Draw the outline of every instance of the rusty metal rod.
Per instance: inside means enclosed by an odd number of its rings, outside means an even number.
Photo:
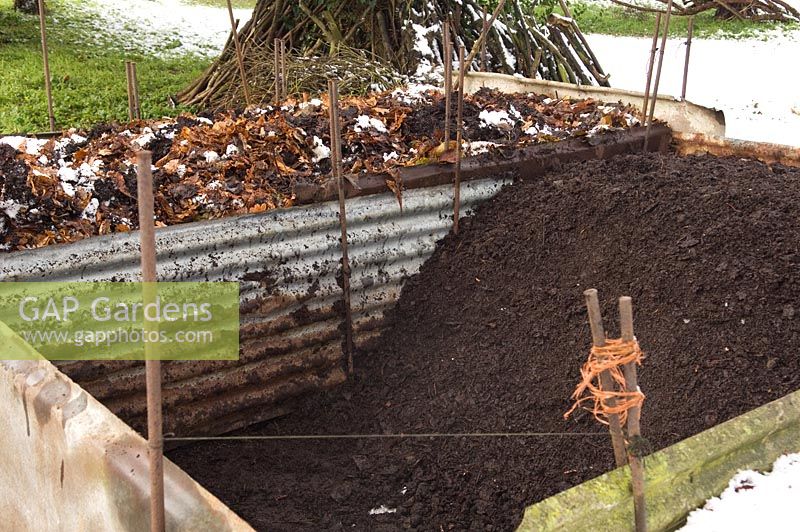
[[[443,45],[444,79],[445,101],[445,117],[444,140],[445,151],[449,151],[450,146],[451,130],[452,89],[452,48],[451,44],[449,18],[445,23],[443,31]]]
[[[454,193],[454,215],[453,230],[456,235],[459,230],[460,206],[462,151],[463,128],[464,93],[465,63],[465,47],[461,45],[458,52],[459,69],[458,84],[458,91],[456,135],[456,153]]]
[[[589,289],[584,292],[589,318],[590,327],[594,346],[599,347],[605,346],[606,342],[605,335],[599,303],[598,294],[596,289]],[[609,422],[609,429],[611,436],[616,466],[621,467],[627,463],[627,455],[625,443],[619,416],[616,414],[609,414],[608,418]],[[601,389],[610,390],[614,388],[614,383],[613,379],[608,371],[603,371],[600,376]],[[606,401],[608,405],[613,407],[616,403],[615,399],[611,398]]]
[[[338,190],[339,210],[339,217],[341,229],[342,269],[342,278],[343,300],[345,315],[345,345],[347,361],[347,372],[352,375],[353,371],[353,331],[350,286],[350,267],[348,251],[346,204],[344,182],[342,168],[342,152],[339,110],[338,81],[331,78],[328,82],[329,96],[329,109],[331,144],[332,151],[331,156],[332,167]]]
[[[681,100],[685,100],[688,77],[689,62],[690,56],[691,45],[693,36],[693,32],[694,16],[689,17],[688,24],[688,35],[687,39],[684,69],[681,96]]]
[[[654,117],[655,108],[658,94],[658,90],[663,63],[663,60],[668,37],[671,13],[673,5],[672,0],[668,0],[668,4],[665,18],[664,31],[661,42],[661,48],[659,51],[659,59],[656,71],[655,79],[653,85],[653,90],[650,102],[650,108],[646,128],[644,143],[644,151],[648,150],[650,128]]]
[[[244,92],[246,104],[249,106],[251,103],[251,99],[246,76],[243,57],[243,54],[238,34],[238,24],[235,19],[234,16],[231,0],[227,0],[227,6],[235,48],[240,76]]]
[[[649,101],[650,90],[652,81],[652,75],[655,58],[660,30],[661,22],[661,13],[659,12],[656,16],[656,21],[649,58],[647,65],[646,80],[641,116],[642,117],[642,121],[646,126],[647,118],[647,112]]]
[[[165,526],[163,456],[161,373],[161,362],[156,358],[153,343],[145,341],[144,346],[146,373],[147,414],[148,434],[148,456],[150,475],[150,532],[164,532]],[[156,271],[156,251],[155,247],[153,182],[151,169],[152,155],[150,151],[141,151],[136,154],[137,166],[137,199],[139,216],[141,251],[141,263],[144,304],[155,301],[155,296],[157,276]],[[145,318],[144,326],[146,333],[158,326]]]
[[[49,126],[51,131],[55,131],[55,120],[53,108],[53,102],[48,48],[46,30],[46,24],[44,0],[38,0],[40,31],[42,49],[43,65],[45,86],[47,102]]]
[[[639,448],[631,450],[630,442],[641,436],[640,421],[641,410],[638,405],[629,410],[627,419],[628,445],[628,460],[630,465],[634,503],[635,527],[636,532],[647,532],[647,516],[645,496],[645,471]],[[628,296],[619,297],[619,307],[621,338],[623,342],[634,341],[632,299]],[[639,391],[636,362],[629,362],[623,368],[625,379],[625,388],[627,392]]]

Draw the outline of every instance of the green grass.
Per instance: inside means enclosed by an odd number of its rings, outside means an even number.
[[[652,36],[655,28],[655,13],[639,11],[619,6],[602,6],[578,2],[569,2],[569,8],[584,33],[597,33],[624,36]],[[758,22],[734,20],[719,20],[714,17],[713,11],[707,11],[695,16],[694,25],[694,37],[738,38],[753,37],[766,39],[765,31],[777,29],[791,30],[800,28],[798,24],[783,24],[771,22]],[[675,37],[686,37],[688,29],[688,17],[671,16],[669,35]],[[560,8],[551,9],[543,5],[535,9],[541,20],[551,11],[561,14]]]
[[[127,120],[127,99],[124,60],[136,60],[143,116],[149,118],[177,114],[182,110],[172,108],[168,98],[199,75],[209,62],[207,58],[189,57],[166,59],[127,54],[120,47],[86,44],[86,35],[92,31],[80,17],[71,16],[64,0],[51,0],[48,21],[48,40],[55,115],[58,128],[88,127],[98,122]],[[0,0],[0,133],[45,131],[49,130],[37,17],[17,13],[12,8],[12,0]],[[59,21],[53,24],[53,15]]]
[[[70,11],[69,6],[85,0],[49,0],[48,32],[55,115],[58,128],[88,127],[96,123],[127,119],[127,100],[124,67],[124,60],[137,61],[143,115],[148,118],[174,115],[183,110],[171,108],[168,98],[196,78],[209,63],[209,59],[191,56],[167,59],[125,52],[119,44],[93,44],[95,31],[86,19]],[[48,126],[37,17],[16,13],[12,7],[13,0],[0,0],[0,133],[46,131]],[[632,36],[652,36],[655,14],[636,11],[617,6],[608,7],[570,1],[570,9],[584,32]],[[797,29],[798,25],[716,20],[710,11],[696,16],[694,34],[698,37],[764,37],[764,31],[776,28]],[[541,21],[552,11],[561,13],[556,0],[539,0],[534,10]],[[685,37],[687,29],[687,18],[673,16],[670,33],[674,37]],[[227,0],[184,0],[185,3],[225,7]],[[257,0],[232,0],[236,8],[252,8]],[[180,45],[176,39],[165,35],[163,48]]]

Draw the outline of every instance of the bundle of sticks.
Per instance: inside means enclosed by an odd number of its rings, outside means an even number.
[[[714,9],[716,17],[723,19],[732,19],[758,21],[770,21],[793,22],[800,21],[800,12],[791,5],[781,0],[681,0],[672,2],[673,14],[681,16],[690,16]],[[610,0],[619,5],[641,11],[656,12],[665,12],[670,0],[657,0],[664,4],[663,8],[648,3],[637,4],[635,0]]]

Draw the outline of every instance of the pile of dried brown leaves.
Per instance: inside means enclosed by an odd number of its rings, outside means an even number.
[[[0,139],[0,250],[12,251],[74,241],[94,235],[131,231],[137,227],[135,152],[144,148],[153,152],[157,224],[161,226],[292,206],[295,200],[294,190],[297,183],[325,184],[330,175],[328,102],[315,99],[304,102],[289,100],[279,108],[251,109],[208,117],[182,116],[175,119],[139,121],[123,125],[104,125],[87,132],[67,132],[62,138],[47,140],[12,138]],[[423,86],[405,90],[344,99],[341,103],[344,171],[352,177],[365,173],[385,173],[391,178],[397,167],[446,162],[450,154],[442,153],[445,103],[441,94]],[[593,100],[552,99],[534,94],[507,95],[485,89],[466,98],[464,119],[466,156],[502,149],[596,134],[604,130],[630,127],[638,123],[633,109],[622,105],[606,105]]]

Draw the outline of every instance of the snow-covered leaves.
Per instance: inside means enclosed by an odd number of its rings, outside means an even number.
[[[22,249],[78,240],[91,235],[130,231],[137,226],[135,152],[144,148],[153,152],[157,224],[166,225],[292,206],[296,203],[295,184],[323,185],[330,178],[331,158],[327,100],[314,99],[307,102],[287,101],[278,108],[250,109],[242,113],[229,112],[210,117],[181,116],[176,119],[137,122],[116,126],[99,126],[82,135],[72,130],[56,140],[0,138],[0,218],[3,226],[0,236],[4,249]],[[455,145],[443,150],[444,97],[431,87],[412,86],[404,90],[343,99],[341,105],[344,172],[352,179],[363,174],[386,174],[387,187],[401,199],[403,186],[398,167],[450,162]],[[594,134],[606,129],[630,127],[634,120],[632,110],[620,105],[603,105],[593,100],[552,99],[536,94],[508,95],[486,89],[465,98],[465,156],[493,157],[502,150]]]

